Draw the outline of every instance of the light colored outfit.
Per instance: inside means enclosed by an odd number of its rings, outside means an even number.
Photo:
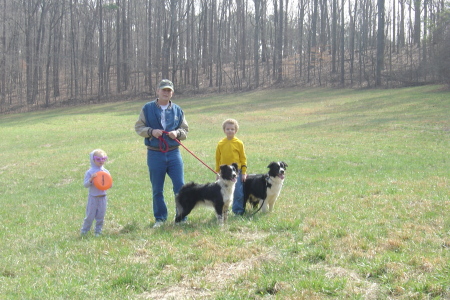
[[[216,162],[215,169],[218,174],[221,165],[225,164],[229,165],[233,163],[237,163],[239,171],[239,176],[235,186],[232,209],[233,213],[240,215],[244,213],[244,197],[242,179],[242,175],[247,173],[247,160],[244,145],[242,141],[235,137],[230,140],[226,137],[219,141],[216,150]]]
[[[85,234],[90,231],[94,219],[96,220],[95,229],[95,234],[98,235],[102,233],[102,229],[107,206],[107,196],[106,191],[101,190],[96,187],[90,180],[93,174],[102,171],[106,172],[110,174],[108,170],[102,166],[100,167],[95,164],[93,156],[95,151],[90,153],[90,160],[91,168],[85,173],[84,182],[84,186],[89,189],[88,198],[86,209],[86,216],[83,225],[81,229],[81,234]]]

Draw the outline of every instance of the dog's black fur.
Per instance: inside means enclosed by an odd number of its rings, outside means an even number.
[[[270,171],[266,174],[249,174],[244,184],[244,210],[248,201],[251,204],[255,210],[259,203],[262,212],[272,211],[275,203],[281,191],[285,176],[285,171],[288,166],[285,162],[282,161],[278,162],[271,162],[267,167]]]
[[[202,204],[212,206],[215,210],[219,224],[223,224],[227,219],[228,210],[232,203],[235,186],[238,174],[238,165],[234,163],[231,165],[224,165],[220,166],[220,177],[215,183],[199,184],[192,182],[184,185],[179,192],[176,198],[177,216],[176,214],[175,223],[181,222],[197,205]]]

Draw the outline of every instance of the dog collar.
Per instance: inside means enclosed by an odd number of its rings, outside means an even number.
[[[266,174],[265,179],[266,179],[266,183],[268,188],[271,188],[272,184],[269,182],[270,178],[270,175],[268,174]]]

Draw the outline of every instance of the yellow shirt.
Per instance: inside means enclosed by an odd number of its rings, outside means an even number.
[[[219,141],[216,150],[216,172],[220,172],[220,166],[225,164],[229,165],[233,163],[237,163],[239,168],[242,172],[242,174],[246,174],[247,166],[247,161],[244,148],[244,143],[235,137],[229,141],[226,137]]]

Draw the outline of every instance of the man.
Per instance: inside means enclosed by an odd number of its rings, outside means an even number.
[[[184,168],[182,158],[179,149],[179,144],[175,139],[182,140],[186,139],[188,130],[188,125],[185,119],[183,110],[176,104],[171,101],[174,91],[173,83],[170,80],[164,79],[159,83],[157,90],[158,98],[145,104],[142,109],[135,125],[135,130],[137,134],[145,138],[144,141],[147,148],[147,164],[149,169],[150,181],[152,186],[153,200],[153,211],[155,220],[154,228],[160,227],[167,219],[168,215],[167,208],[163,193],[165,177],[167,173],[172,181],[174,194],[176,195],[184,184]]]

